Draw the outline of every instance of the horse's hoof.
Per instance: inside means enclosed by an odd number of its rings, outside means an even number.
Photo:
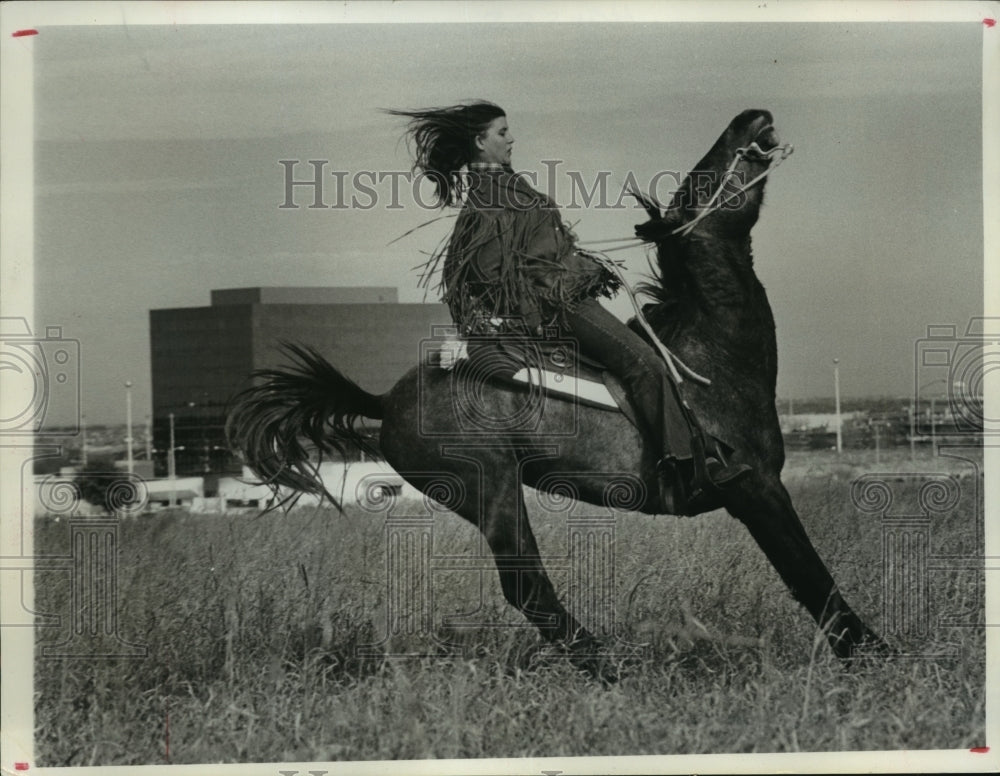
[[[605,656],[595,655],[594,656],[575,658],[573,662],[579,670],[585,673],[592,679],[607,687],[616,684],[622,677],[617,666]]]
[[[897,650],[893,649],[889,644],[879,637],[873,634],[858,643],[850,645],[844,657],[848,662],[890,658],[899,654]]]
[[[586,674],[591,678],[607,686],[618,682],[620,678],[620,673],[616,662],[612,661],[607,652],[607,648],[594,636],[588,634],[576,639],[566,646],[571,662],[577,669]]]

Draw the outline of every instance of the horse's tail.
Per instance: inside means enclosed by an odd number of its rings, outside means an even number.
[[[279,497],[278,504],[293,503],[303,492],[325,497],[340,509],[340,504],[325,488],[319,473],[319,465],[324,454],[337,451],[343,455],[351,445],[375,457],[380,455],[354,425],[360,418],[381,419],[383,415],[381,398],[365,391],[344,375],[312,348],[282,342],[282,351],[294,362],[291,366],[257,370],[252,375],[258,382],[237,394],[231,401],[225,431],[231,448],[241,454],[246,465]],[[291,494],[280,497],[280,488],[291,490]]]

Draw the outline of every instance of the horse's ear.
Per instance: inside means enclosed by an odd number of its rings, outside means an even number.
[[[646,223],[635,225],[635,235],[646,242],[658,242],[666,238],[679,224],[679,219],[676,210],[665,209],[655,198],[648,194],[635,190],[629,190],[629,194],[639,202],[649,215],[650,219]]]
[[[663,207],[650,195],[634,189],[629,189],[628,194],[634,197],[646,211],[651,219],[655,221],[662,218]]]
[[[650,216],[650,221],[635,226],[635,235],[644,241],[657,243],[666,239],[681,225],[682,219],[679,211],[675,208],[664,210],[660,208],[659,204],[650,198],[646,200],[640,199]]]
[[[662,242],[672,235],[678,225],[678,219],[672,218],[670,213],[668,212],[665,217],[657,217],[646,222],[635,226],[635,232],[636,236],[644,241],[654,243]]]

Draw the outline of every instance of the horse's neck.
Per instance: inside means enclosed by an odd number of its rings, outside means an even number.
[[[726,317],[738,313],[750,301],[756,301],[758,284],[753,272],[750,242],[749,238],[740,241],[711,238],[695,237],[688,241],[679,257],[685,267],[691,295],[702,312],[714,318]]]
[[[683,272],[668,273],[685,279],[672,295],[675,301],[661,306],[658,333],[664,340],[674,340],[681,348],[685,339],[712,339],[727,351],[758,365],[769,374],[776,373],[776,343],[773,316],[763,287],[754,273],[750,239],[728,240],[714,238],[697,238],[686,241],[682,252],[675,253],[674,260],[683,263]]]

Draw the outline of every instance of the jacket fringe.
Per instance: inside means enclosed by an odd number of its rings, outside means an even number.
[[[439,291],[462,335],[472,336],[510,333],[535,336],[542,327],[560,323],[560,313],[574,308],[583,299],[600,296],[613,297],[622,282],[594,256],[578,248],[575,234],[564,224],[554,203],[510,171],[477,176],[449,240],[434,252],[424,266],[422,281],[424,285],[444,260]]]

